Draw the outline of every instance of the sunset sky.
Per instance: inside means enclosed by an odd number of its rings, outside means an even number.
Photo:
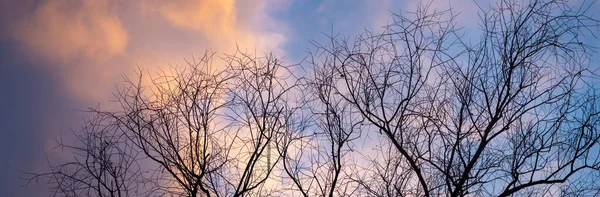
[[[83,112],[86,108],[104,104],[111,100],[111,94],[126,75],[131,75],[138,67],[152,72],[164,68],[184,64],[184,59],[201,55],[208,50],[221,54],[234,52],[236,48],[261,54],[273,53],[283,58],[285,64],[299,63],[312,47],[311,40],[322,41],[327,38],[323,35],[333,32],[345,36],[352,36],[365,30],[378,31],[390,21],[390,13],[414,10],[418,1],[412,0],[395,1],[391,0],[372,1],[367,0],[239,0],[161,1],[157,0],[139,1],[96,0],[84,1],[55,0],[2,0],[0,4],[0,91],[0,132],[0,196],[46,196],[47,189],[45,183],[34,183],[28,187],[21,187],[25,182],[20,171],[39,171],[47,167],[47,159],[54,162],[70,156],[54,148],[57,140],[70,138],[72,132],[81,126]],[[458,15],[457,22],[466,29],[461,30],[467,35],[477,28],[477,7],[473,0],[439,0],[431,5],[437,9],[447,9],[451,3]],[[591,39],[594,46],[600,46],[597,40]],[[480,6],[486,6],[490,3],[481,1]],[[600,12],[600,5],[596,4],[594,9]]]

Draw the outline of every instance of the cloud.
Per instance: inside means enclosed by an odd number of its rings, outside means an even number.
[[[215,36],[219,33],[233,33],[236,24],[235,1],[231,0],[207,0],[205,1],[179,1],[175,3],[171,3],[160,1],[158,8],[161,14],[174,24],[199,30],[205,33],[210,37]]]
[[[263,31],[271,26],[273,26],[276,22],[264,13],[269,9],[266,7],[267,3],[263,1],[207,0],[201,1],[183,0],[181,1],[173,1],[167,2],[163,1],[151,2],[146,2],[145,6],[149,12],[157,12],[177,28],[182,28],[183,31],[188,30],[198,33],[207,40],[205,45],[211,46],[212,50],[217,50],[221,52],[232,52],[238,47],[243,50],[247,49],[251,51],[261,51],[277,50],[279,45],[286,40],[281,33]]]
[[[74,2],[68,1],[46,1],[37,7],[32,15],[19,21],[14,32],[15,37],[27,52],[33,53],[32,55],[63,65],[69,63],[75,59],[82,58],[105,58],[124,53],[127,45],[128,36],[122,25],[121,21],[111,12],[106,1],[84,1],[73,4],[68,4]]]
[[[70,156],[52,152],[55,142],[61,132],[67,137],[69,128],[79,129],[81,122],[78,118],[82,115],[74,109],[84,109],[102,102],[101,108],[111,107],[107,101],[113,99],[112,95],[115,85],[121,85],[123,73],[129,76],[139,67],[154,73],[159,69],[169,70],[170,65],[185,65],[183,58],[190,59],[192,55],[199,57],[207,50],[212,50],[217,53],[217,57],[222,53],[230,53],[238,48],[252,52],[263,53],[271,51],[279,55],[285,54],[280,46],[287,40],[284,33],[286,27],[275,18],[271,17],[269,13],[287,8],[289,1],[269,0],[246,0],[163,1],[128,1],[106,0],[75,1],[53,0],[32,0],[12,1],[0,1],[0,52],[14,51],[14,54],[1,54],[16,59],[2,65],[11,68],[2,70],[22,70],[41,75],[16,75],[12,73],[19,81],[9,81],[9,86],[14,87],[9,95],[17,95],[16,100],[24,103],[9,103],[15,109],[35,105],[27,99],[32,99],[49,108],[35,113],[31,113],[17,118],[37,126],[33,128],[16,128],[25,135],[39,138],[34,144],[40,146],[54,162]],[[39,97],[20,98],[14,90],[21,90]],[[43,167],[45,162],[38,162],[35,155],[29,155],[23,162],[38,163]],[[29,79],[21,76],[36,76]]]
[[[261,1],[214,0],[194,1],[189,0],[173,1],[145,1],[133,2],[108,0],[90,1],[72,1],[48,0],[35,3],[30,2],[30,6],[21,6],[28,14],[12,14],[12,18],[17,18],[11,23],[1,22],[9,32],[8,39],[17,44],[21,57],[39,66],[50,67],[54,74],[62,79],[64,85],[74,97],[95,102],[103,102],[109,99],[115,83],[119,82],[123,73],[131,74],[137,66],[153,71],[161,67],[166,67],[170,64],[184,64],[183,58],[190,58],[192,54],[200,54],[207,50],[212,50],[218,53],[233,53],[238,46],[241,50],[260,53],[272,51],[279,55],[284,55],[283,50],[279,47],[286,39],[281,31],[283,26],[268,15],[267,2]]]
[[[51,74],[63,79],[62,84],[74,95],[90,98],[102,89],[100,81],[105,79],[109,72],[107,61],[117,56],[126,55],[129,36],[120,19],[116,14],[116,10],[106,1],[80,1],[82,2],[50,0],[40,2],[36,5],[32,4],[30,13],[18,15],[10,29],[6,30],[20,52],[20,57],[33,64],[46,68],[50,68]]]

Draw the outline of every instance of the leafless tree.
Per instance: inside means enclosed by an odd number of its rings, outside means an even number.
[[[290,133],[295,135],[283,145],[283,167],[287,176],[291,181],[290,185],[294,185],[295,191],[303,196],[337,196],[350,195],[356,190],[351,181],[346,175],[344,170],[347,165],[348,153],[354,150],[352,142],[360,137],[364,117],[352,112],[352,106],[343,100],[338,91],[336,82],[339,78],[338,74],[332,68],[333,64],[323,64],[322,67],[312,67],[312,77],[302,83],[302,92],[307,94],[301,98],[306,105],[305,112],[310,114],[310,133]],[[295,151],[287,151],[293,148]],[[328,58],[337,58],[335,57],[324,57]],[[317,58],[311,56],[311,59]],[[333,53],[334,56],[338,53]]]
[[[93,110],[94,118],[78,136],[85,146],[64,146],[79,153],[73,162],[51,167],[51,172],[33,177],[49,177],[57,194],[113,196],[144,194],[186,196],[533,196],[576,196],[600,194],[600,104],[597,73],[590,64],[594,48],[581,39],[599,27],[599,22],[591,17],[586,2],[575,7],[571,2],[559,0],[538,0],[524,1],[504,0],[480,10],[480,34],[464,32],[458,27],[452,10],[434,10],[431,3],[422,4],[413,12],[393,15],[391,23],[380,33],[368,31],[352,39],[331,35],[328,43],[315,43],[316,49],[301,66],[287,66],[273,54],[261,57],[241,52],[221,57],[222,67],[213,66],[214,54],[208,53],[189,62],[184,70],[171,69],[148,81],[143,71],[115,93],[118,110]],[[297,76],[300,68],[305,69],[307,76]],[[153,190],[143,187],[151,182]],[[151,163],[139,168],[139,163]]]
[[[297,134],[302,132],[306,127],[307,121],[300,111],[303,104],[296,96],[300,93],[298,78],[293,75],[294,66],[284,66],[281,61],[272,55],[260,58],[254,57],[244,53],[239,54],[226,58],[231,65],[238,65],[231,68],[236,76],[230,87],[229,95],[232,100],[228,115],[229,120],[237,130],[236,137],[240,139],[238,144],[239,148],[237,157],[242,159],[244,163],[243,168],[231,168],[241,173],[239,177],[235,192],[247,196],[257,196],[276,195],[279,191],[279,177],[271,175],[275,172],[280,174],[278,166],[285,154],[279,154],[280,147],[283,150],[287,149],[290,139]],[[253,188],[260,188],[250,193]],[[270,180],[271,184],[265,184]]]
[[[219,110],[228,104],[224,99],[225,83],[232,77],[211,67],[212,54],[207,53],[199,59],[194,59],[183,71],[179,71],[174,68],[168,71],[163,71],[157,78],[151,78],[151,86],[143,82],[144,78],[141,71],[136,81],[126,80],[127,84],[114,95],[120,105],[120,110],[114,111],[96,111],[96,113],[110,117],[116,121],[118,125],[117,129],[126,136],[133,145],[149,160],[159,166],[151,178],[153,183],[163,192],[174,195],[201,196],[214,194],[220,191],[219,185],[223,180],[216,174],[229,162],[228,155],[231,150],[231,142],[221,139],[224,127],[214,122],[218,117]]]
[[[86,153],[97,149],[116,148],[116,142],[106,141],[114,139],[128,146],[128,152],[118,155],[128,158],[127,162],[149,163],[135,175],[140,176],[140,172],[144,172],[143,177],[138,183],[152,184],[154,189],[150,193],[158,195],[195,196],[258,196],[271,195],[276,189],[277,178],[272,175],[280,161],[281,155],[277,154],[276,143],[292,132],[299,132],[305,123],[304,119],[294,113],[302,103],[292,104],[292,93],[297,86],[295,77],[291,75],[291,70],[273,56],[255,57],[241,52],[223,57],[224,69],[213,66],[213,54],[207,53],[199,59],[193,59],[185,69],[180,71],[174,68],[160,73],[158,77],[150,78],[152,83],[143,82],[147,79],[141,71],[135,80],[125,79],[126,83],[115,94],[117,110],[105,110],[95,109],[91,112],[100,119],[85,125],[107,124],[100,131],[94,132],[94,136],[86,135],[86,139],[94,140],[86,143],[85,147],[68,147]],[[100,186],[90,185],[72,185],[77,184],[96,183],[86,180],[77,180],[80,174],[70,175],[62,170],[72,170],[72,165],[83,165],[84,169],[97,167],[75,162],[61,165],[45,175],[62,177],[52,179],[60,192],[65,193],[81,190],[97,191],[100,196],[121,192],[121,184],[111,185],[102,179],[97,180]],[[128,168],[131,164],[112,160],[99,162],[121,162],[114,164],[101,163],[100,167]],[[92,156],[115,153],[92,152]],[[122,174],[115,174],[114,179],[124,178]],[[88,172],[87,176],[95,177],[95,172]],[[111,133],[119,137],[105,136]]]
[[[367,176],[350,176],[360,187],[361,193],[378,196],[454,196],[477,195],[505,196],[522,195],[544,196],[548,195],[599,194],[600,163],[598,151],[600,147],[600,110],[596,83],[589,77],[595,73],[588,65],[592,47],[581,42],[582,34],[594,32],[589,28],[597,28],[599,23],[588,15],[587,4],[572,8],[569,2],[554,0],[536,0],[528,2],[505,0],[497,4],[490,10],[481,10],[481,36],[477,41],[463,39],[456,27],[452,10],[430,10],[430,4],[424,4],[414,13],[407,15],[393,15],[394,22],[381,34],[365,33],[352,41],[333,37],[328,45],[317,45],[319,57],[313,62],[314,70],[321,70],[313,80],[319,82],[323,76],[330,76],[333,92],[343,98],[342,106],[350,105],[349,113],[360,114],[349,126],[365,122],[364,130],[379,134],[384,143],[378,146],[376,157],[367,156],[363,159],[371,162],[361,167],[362,171],[368,171]]]
[[[112,197],[119,196],[148,196],[145,192],[152,190],[143,187],[143,183],[140,178],[141,172],[137,160],[138,155],[126,140],[124,135],[115,132],[115,125],[104,117],[100,116],[95,116],[86,120],[85,126],[75,135],[80,144],[66,144],[58,140],[58,148],[65,149],[72,153],[73,158],[66,162],[56,165],[47,160],[51,171],[44,173],[26,173],[28,182],[41,180],[45,180],[52,186],[51,191],[54,196],[108,196]]]
[[[287,93],[293,85],[288,86],[284,79],[277,77],[283,66],[273,55],[263,58],[251,57],[243,52],[222,58],[227,64],[227,69],[218,70],[211,67],[212,55],[207,54],[201,58],[199,62],[191,62],[187,70],[171,75],[165,74],[154,80],[153,91],[146,95],[143,85],[130,83],[130,87],[116,94],[124,111],[119,113],[107,112],[121,123],[121,129],[144,154],[159,165],[161,170],[167,172],[156,180],[165,191],[176,195],[203,196],[226,196],[267,195],[271,190],[265,185],[280,157],[272,151],[273,142],[280,132],[290,129],[292,109],[287,106]]]

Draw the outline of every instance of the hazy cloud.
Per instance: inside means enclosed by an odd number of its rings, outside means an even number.
[[[46,1],[37,6],[33,14],[27,17],[17,21],[16,29],[14,31],[14,36],[27,52],[33,53],[34,55],[61,65],[68,64],[74,60],[82,57],[95,59],[106,58],[124,53],[127,45],[128,36],[119,18],[112,13],[106,1],[84,1],[74,4],[70,1]]]
[[[31,5],[31,14],[13,15],[13,25],[8,31],[12,40],[17,44],[22,56],[34,64],[50,67],[63,79],[64,85],[73,95],[82,99],[91,99],[102,102],[123,73],[130,73],[137,66],[144,68],[155,68],[169,64],[181,64],[184,57],[189,58],[191,54],[203,53],[207,49],[220,53],[232,53],[237,47],[251,52],[272,50],[276,53],[284,54],[278,46],[286,40],[283,34],[268,26],[275,26],[276,21],[270,18],[266,12],[266,3],[261,1],[239,2],[234,0],[178,1],[151,1],[129,2],[107,0],[93,1],[68,1],[50,0]]]

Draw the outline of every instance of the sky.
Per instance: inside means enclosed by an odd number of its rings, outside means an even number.
[[[334,32],[344,36],[352,36],[365,30],[378,31],[390,21],[390,14],[413,10],[418,1],[412,0],[231,0],[126,1],[106,0],[75,1],[67,0],[2,0],[0,4],[0,91],[0,133],[0,196],[46,196],[47,186],[43,183],[33,183],[27,187],[21,186],[25,183],[22,171],[42,171],[47,165],[47,161],[55,162],[69,157],[68,153],[54,148],[57,140],[66,139],[81,125],[85,108],[106,104],[112,97],[111,93],[126,75],[130,75],[139,68],[153,72],[172,66],[184,65],[184,58],[189,59],[203,54],[208,50],[219,54],[235,52],[236,48],[260,54],[273,53],[283,58],[284,63],[294,64],[300,62],[312,46],[311,39],[321,43],[327,38],[323,35]],[[476,29],[477,19],[476,6],[473,0],[433,1],[433,8],[443,9],[452,4],[460,26],[465,26],[465,33]],[[483,6],[490,2],[479,1]],[[594,9],[600,10],[597,3]]]

